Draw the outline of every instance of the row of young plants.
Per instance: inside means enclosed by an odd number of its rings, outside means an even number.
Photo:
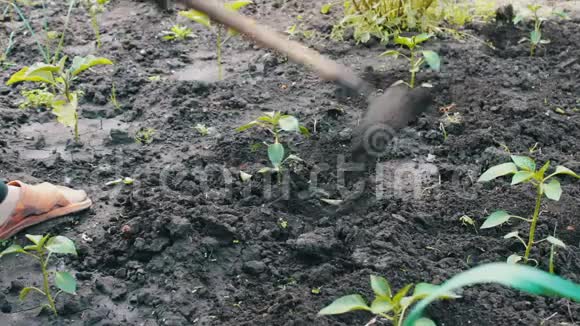
[[[554,273],[553,260],[554,247],[565,247],[564,243],[553,235],[536,242],[535,231],[539,219],[541,202],[544,197],[558,201],[562,192],[557,176],[566,175],[579,178],[578,174],[562,166],[557,166],[553,173],[546,175],[550,165],[549,161],[538,170],[532,158],[512,156],[512,162],[490,168],[480,178],[480,182],[487,182],[502,176],[512,175],[512,184],[531,183],[537,190],[536,205],[531,219],[514,216],[505,211],[499,211],[490,215],[482,225],[482,229],[499,226],[514,219],[529,222],[530,228],[527,242],[518,233],[512,232],[505,236],[521,241],[525,249],[523,256],[515,254],[509,257],[507,264],[499,263],[480,266],[460,274],[439,286],[427,283],[409,284],[394,293],[386,279],[379,276],[371,276],[371,286],[376,297],[370,305],[359,295],[350,295],[338,299],[329,306],[320,311],[321,315],[338,314],[356,310],[364,310],[391,321],[395,325],[434,325],[433,321],[421,317],[422,310],[433,300],[459,298],[453,291],[459,287],[484,282],[494,282],[539,295],[555,295],[580,301],[580,289],[578,285],[537,269],[515,264],[538,261],[530,257],[532,247],[543,242],[552,244],[549,272]],[[421,44],[432,38],[435,33],[445,31],[440,25],[432,25],[428,19],[432,1],[353,1],[344,2],[345,13],[349,13],[332,34],[337,35],[340,28],[350,27],[355,29],[355,40],[363,42],[374,36],[384,42],[391,38],[405,50],[388,50],[380,56],[404,57],[409,63],[411,76],[407,84],[413,88],[416,83],[416,74],[425,63],[435,70],[439,70],[441,60],[435,51],[420,50]],[[59,122],[74,129],[75,140],[79,141],[78,120],[78,101],[83,92],[75,87],[75,82],[80,74],[95,66],[113,64],[109,59],[94,56],[76,57],[67,65],[68,59],[60,54],[71,11],[76,3],[72,0],[66,18],[65,28],[61,34],[52,35],[52,39],[60,39],[55,48],[38,44],[46,61],[22,68],[9,78],[8,85],[24,82],[38,83],[40,88],[22,91],[25,99],[21,106],[35,108],[43,106],[51,109]],[[56,314],[55,300],[62,293],[75,294],[76,282],[72,274],[61,271],[49,271],[48,264],[52,254],[77,254],[71,240],[61,236],[44,236],[26,235],[33,244],[25,247],[13,245],[0,253],[0,257],[9,254],[23,254],[37,260],[40,264],[43,278],[43,288],[25,287],[20,294],[22,301],[32,292],[45,296],[48,303],[44,306]],[[309,131],[301,125],[296,117],[278,112],[272,112],[261,116],[249,123],[236,129],[241,132],[257,127],[264,129],[272,135],[272,140],[264,142],[271,167],[262,168],[258,173],[275,173],[280,181],[285,163],[302,160],[294,154],[288,154],[281,139],[284,132],[297,132],[308,137]],[[220,78],[222,77],[222,46],[237,33],[213,22],[203,13],[190,10],[178,14],[204,26],[215,34],[217,59]],[[534,29],[530,34],[531,56],[539,44],[544,44],[541,34],[542,19],[537,14],[539,7],[530,7],[535,19]],[[89,10],[92,26],[95,31],[97,47],[101,46],[98,18],[108,1],[90,1],[93,7]],[[186,40],[193,34],[188,27],[176,25],[163,36],[167,41]],[[146,129],[135,138],[145,145],[152,141],[154,130]],[[239,10],[252,2],[239,0],[224,4],[228,10]],[[409,37],[402,36],[402,31],[407,29],[425,31]],[[55,286],[60,290],[53,295],[50,285],[51,275]],[[244,181],[251,178],[249,174],[242,172],[240,176]],[[15,12],[22,16],[22,12],[17,5],[13,5]],[[385,17],[385,13],[392,13],[392,8],[396,8],[394,16]],[[9,46],[1,62],[5,62],[10,50]],[[13,43],[14,32],[10,34],[9,45]],[[195,126],[199,133],[203,134],[201,126]],[[454,9],[458,20],[460,9]],[[517,16],[513,23],[517,23],[522,20]],[[416,307],[407,315],[414,303]],[[330,11],[328,4],[323,11]]]

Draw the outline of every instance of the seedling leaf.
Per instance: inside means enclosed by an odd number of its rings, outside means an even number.
[[[3,251],[0,253],[0,257],[4,256],[5,255],[17,253],[24,253],[24,249],[20,246],[15,244],[7,248]]]
[[[49,239],[46,245],[46,249],[52,253],[69,254],[77,255],[76,248],[72,240],[63,236],[56,236]]]
[[[41,235],[33,235],[27,234],[24,236],[36,245],[38,245],[41,241],[43,238],[43,236]]]
[[[519,236],[519,232],[518,231],[514,231],[509,233],[504,236],[504,239],[507,239],[517,237]]]
[[[72,76],[76,76],[82,72],[95,66],[100,65],[112,65],[113,63],[109,59],[101,57],[96,57],[92,55],[89,55],[85,57],[76,56],[73,60],[71,67],[69,68],[71,72]]]
[[[391,56],[395,57],[396,60],[401,53],[399,51],[395,50],[388,50],[380,54],[380,56]]]
[[[324,4],[321,8],[320,12],[322,13],[320,14],[327,14],[329,13],[332,6],[332,3],[326,3],[328,4]]]
[[[211,22],[210,18],[204,13],[196,10],[191,10],[183,11],[179,11],[178,15],[189,19],[205,26],[208,28],[211,28]]]
[[[580,175],[577,174],[573,171],[563,166],[557,166],[555,172],[554,171],[553,175],[563,174],[571,176],[578,178],[580,178]]]
[[[460,288],[470,285],[482,283],[496,283],[518,289],[528,293],[539,295],[552,295],[564,298],[569,298],[576,301],[580,301],[580,285],[565,279],[531,267],[519,265],[512,265],[504,263],[493,263],[479,266],[459,274],[448,280],[440,286],[438,290],[432,293],[423,300],[417,303],[404,322],[403,326],[413,326],[420,318],[425,308],[432,302],[438,299],[439,295]]]
[[[534,172],[536,168],[536,164],[535,163],[531,158],[525,156],[521,156],[513,155],[511,157],[512,161],[516,164],[516,166],[525,171]]]
[[[526,171],[519,171],[515,173],[512,178],[511,185],[515,185],[520,183],[525,182],[531,179],[534,175],[532,172]]]
[[[294,131],[298,132],[299,130],[299,123],[298,119],[293,116],[285,115],[287,116],[283,116],[279,119],[278,123],[281,129],[285,131]]]
[[[517,166],[513,163],[503,163],[490,168],[482,174],[478,180],[478,182],[486,182],[505,175],[517,173]]]
[[[539,44],[541,39],[541,32],[537,30],[534,30],[530,32],[530,41],[534,44]]]
[[[58,288],[64,292],[71,294],[75,294],[76,292],[76,280],[70,273],[66,272],[56,272],[55,275],[55,284]]]
[[[397,35],[394,40],[396,44],[404,45],[405,46],[409,48],[413,48],[414,46],[412,38],[404,37],[403,37]]]
[[[249,129],[255,126],[259,125],[259,122],[255,121],[253,121],[249,123],[241,126],[237,128],[236,127],[236,131],[241,132]]]
[[[560,198],[562,194],[562,190],[559,181],[556,179],[551,179],[549,183],[545,183],[541,186],[543,186],[543,190],[546,196],[550,199],[557,201],[559,201]]]
[[[33,289],[29,287],[26,287],[22,289],[19,294],[19,299],[20,301],[24,301],[29,293],[29,292]]]
[[[509,256],[506,261],[509,265],[510,264],[514,265],[521,261],[523,258],[522,256],[515,254],[513,254]]]
[[[487,217],[484,223],[481,225],[480,229],[492,228],[493,227],[498,226],[506,222],[510,219],[510,215],[505,211],[496,211]]]
[[[373,290],[376,296],[383,297],[387,297],[390,299],[392,295],[390,286],[387,280],[383,277],[379,276],[371,275],[370,278],[371,287]]]
[[[24,67],[20,70],[12,75],[10,79],[6,83],[6,85],[11,85],[20,82],[28,81],[31,82],[38,82],[51,84],[55,83],[53,72],[58,71],[59,67],[40,63],[36,63],[30,67]]]
[[[552,236],[548,236],[546,239],[546,241],[547,241],[554,245],[559,247],[566,248],[566,244],[561,240],[557,238]]]
[[[439,56],[436,52],[428,50],[424,50],[426,51],[422,51],[424,59],[432,70],[439,71],[440,69],[440,65],[441,61]]]
[[[390,298],[382,297],[376,297],[373,301],[371,305],[371,312],[375,314],[379,314],[388,312],[394,309],[390,302]]]
[[[242,0],[239,0],[235,1],[227,3],[224,4],[224,7],[230,10],[237,11],[243,7],[248,5],[252,3],[252,1]]]
[[[76,94],[72,93],[72,98],[70,102],[61,97],[53,102],[53,108],[52,113],[57,116],[57,121],[62,124],[69,127],[75,127],[77,119],[77,114],[78,100]]]
[[[352,311],[360,310],[371,311],[367,304],[362,296],[358,294],[348,295],[337,299],[328,306],[322,309],[318,314],[321,315],[329,315],[340,314]]]
[[[439,287],[441,286],[427,283],[419,283],[414,286],[416,287],[415,288],[413,294],[413,298],[417,299],[421,299],[425,297],[439,289]],[[447,292],[449,293],[442,294],[438,297],[442,299],[460,298],[460,296],[452,292]]]
[[[284,148],[282,144],[278,143],[275,143],[268,146],[268,156],[270,161],[275,168],[278,168],[281,164],[283,160],[284,156]]]

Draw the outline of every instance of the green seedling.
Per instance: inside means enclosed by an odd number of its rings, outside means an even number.
[[[108,186],[117,185],[122,183],[126,185],[131,185],[134,183],[134,179],[133,179],[129,177],[124,177],[126,178],[120,178],[106,183],[105,185]]]
[[[135,142],[141,145],[147,145],[152,143],[153,142],[156,131],[154,128],[146,128],[138,131],[135,136]]]
[[[233,37],[237,36],[239,33],[231,28],[227,28],[227,37],[223,40],[225,27],[217,22],[213,22],[205,13],[195,10],[188,10],[186,11],[180,11],[179,15],[187,18],[202,25],[215,34],[216,38],[216,50],[218,69],[218,76],[221,81],[223,76],[222,69],[222,46]],[[224,8],[228,10],[237,11],[246,6],[252,3],[252,1],[246,0],[236,0],[224,4]]]
[[[112,82],[111,87],[111,93],[109,99],[111,103],[116,110],[120,110],[121,108],[121,106],[117,99],[116,93],[116,89],[115,84],[116,83]]]
[[[438,299],[451,299],[460,297],[449,291],[443,292],[439,291],[439,286],[427,283],[419,283],[415,285],[413,293],[409,295],[409,291],[413,288],[413,284],[409,284],[397,292],[393,293],[389,284],[385,278],[379,276],[371,275],[370,280],[371,285],[375,298],[369,307],[364,298],[358,294],[344,296],[337,299],[318,313],[320,315],[336,315],[359,310],[368,311],[380,317],[390,320],[393,326],[401,326],[407,309],[416,302],[436,292],[440,293]]]
[[[474,229],[477,235],[478,231],[477,228],[476,223],[472,218],[466,215],[464,215],[459,218],[459,221],[461,221],[462,225],[466,226],[471,225]]]
[[[102,44],[101,42],[101,38],[99,22],[99,15],[103,13],[106,9],[105,7],[111,0],[83,0],[84,5],[88,14],[89,14],[91,22],[91,26],[96,38],[97,48],[100,48]]]
[[[208,128],[205,124],[201,124],[197,123],[193,128],[195,130],[199,133],[199,135],[203,136],[207,136],[210,132],[210,128]]]
[[[454,276],[429,294],[422,300],[415,305],[404,322],[402,326],[432,326],[436,325],[432,320],[422,317],[423,312],[428,305],[447,293],[471,285],[489,283],[494,283],[514,288],[531,294],[565,298],[580,302],[580,285],[573,282],[537,269],[528,266],[505,264],[507,263],[492,263],[479,266],[466,271]]]
[[[27,234],[26,238],[34,244],[23,247],[16,245],[12,245],[0,253],[0,258],[9,254],[23,254],[33,258],[40,264],[43,280],[43,284],[42,289],[35,287],[26,287],[22,289],[19,295],[19,300],[24,301],[31,291],[46,297],[47,303],[41,307],[50,309],[56,316],[57,312],[55,301],[61,293],[75,294],[77,286],[75,278],[69,272],[63,271],[52,271],[48,269],[50,260],[53,254],[78,255],[73,241],[63,236],[56,236],[52,237],[48,235],[43,236],[39,235],[31,235]],[[50,281],[52,276],[54,284],[59,290],[56,294],[52,295]]]
[[[163,34],[164,34],[163,39],[167,41],[183,41],[185,40],[193,37],[193,33],[191,29],[185,26],[180,25],[178,24],[174,24],[169,31],[164,31]]]
[[[112,64],[111,60],[104,58],[90,55],[85,57],[75,57],[69,67],[65,69],[65,64],[67,60],[66,56],[61,59],[58,64],[54,65],[40,63],[36,63],[31,66],[26,66],[11,76],[5,85],[10,85],[22,82],[32,82],[40,84],[44,87],[35,93],[29,93],[25,96],[28,102],[24,105],[33,104],[33,100],[42,99],[46,101],[41,104],[51,108],[53,114],[57,116],[57,121],[66,126],[74,128],[74,137],[77,144],[80,140],[78,125],[78,102],[83,93],[79,90],[73,90],[75,82],[81,73],[97,65],[108,65]],[[47,93],[52,93],[52,98],[50,103],[45,102],[51,97]]]
[[[526,183],[533,185],[536,189],[536,199],[535,208],[531,219],[521,217],[512,215],[503,210],[497,211],[488,216],[480,228],[483,229],[495,227],[503,224],[507,222],[511,219],[517,219],[522,220],[531,224],[527,243],[519,236],[518,232],[512,232],[505,236],[505,238],[516,238],[523,244],[526,250],[523,257],[516,255],[510,256],[510,262],[516,262],[522,259],[527,263],[530,258],[530,253],[534,244],[545,241],[558,245],[561,241],[551,236],[543,240],[535,241],[535,233],[540,213],[540,209],[543,196],[558,202],[562,194],[562,188],[556,176],[565,175],[580,178],[580,176],[571,170],[563,166],[557,166],[554,172],[546,176],[546,173],[550,166],[550,161],[546,162],[538,171],[536,168],[536,162],[530,157],[511,155],[512,162],[502,164],[491,167],[480,176],[477,182],[487,182],[502,176],[512,175],[511,185]]]
[[[314,30],[309,30],[305,29],[305,26],[303,22],[304,19],[302,15],[298,15],[296,18],[297,22],[291,26],[287,28],[286,33],[291,37],[293,37],[301,35],[305,38],[308,39],[313,39],[317,34],[318,33]]]
[[[534,27],[530,34],[529,38],[523,38],[520,43],[526,42],[530,42],[530,56],[535,56],[536,50],[540,45],[549,44],[550,40],[542,39],[542,23],[548,19],[539,16],[538,12],[542,6],[535,4],[531,4],[526,7],[532,14],[534,22]],[[514,19],[514,24],[518,24],[519,22],[523,20],[523,16],[517,15]]]
[[[566,248],[566,246],[563,242],[556,238],[556,234],[557,224],[554,228],[551,244],[549,262],[549,271],[551,274],[555,274],[555,265],[556,247],[562,248]]]
[[[254,127],[260,127],[266,129],[272,134],[274,139],[272,144],[264,143],[267,147],[268,157],[273,167],[266,167],[260,170],[259,173],[274,172],[280,172],[284,163],[290,160],[301,161],[301,159],[294,155],[290,155],[285,158],[285,148],[280,142],[280,134],[282,131],[291,132],[298,132],[306,136],[309,136],[309,132],[307,128],[299,124],[298,119],[291,115],[284,115],[279,112],[270,112],[257,118],[257,119],[236,129],[236,131],[242,132]]]
[[[8,58],[14,46],[14,39],[15,31],[12,31],[9,35],[6,43],[4,43],[4,41],[0,39],[0,51],[1,49],[0,58],[0,70],[3,70],[11,67],[15,65],[13,62],[8,61]]]
[[[440,65],[441,61],[439,56],[435,51],[428,50],[416,51],[420,44],[430,39],[433,35],[424,33],[411,37],[401,37],[399,36],[395,37],[395,43],[406,47],[409,51],[409,56],[405,55],[400,50],[389,50],[384,52],[379,56],[391,56],[397,58],[401,55],[408,60],[410,64],[411,79],[408,84],[412,89],[415,85],[416,73],[420,71],[422,64],[427,63],[430,67],[430,68],[436,71],[440,71]]]
[[[35,108],[51,108],[54,101],[55,95],[52,93],[43,89],[35,89],[31,90],[22,90],[21,95],[26,99],[20,103],[19,107],[20,109]]]

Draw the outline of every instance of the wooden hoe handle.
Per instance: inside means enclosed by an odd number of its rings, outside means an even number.
[[[207,14],[210,18],[247,36],[259,43],[286,55],[294,62],[305,65],[320,75],[323,79],[339,83],[342,86],[359,93],[364,93],[368,91],[370,86],[349,69],[323,56],[318,52],[306,47],[298,42],[290,40],[247,17],[233,11],[225,9],[218,1],[212,0],[178,0],[191,9],[197,10]]]

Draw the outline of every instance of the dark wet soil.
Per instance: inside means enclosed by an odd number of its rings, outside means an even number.
[[[514,229],[526,234],[526,225],[517,223],[476,233],[471,226],[464,226],[458,219],[466,214],[480,223],[487,214],[500,208],[525,217],[534,209],[534,191],[526,186],[510,187],[508,179],[485,184],[474,182],[487,167],[510,160],[506,150],[536,158],[580,171],[580,90],[580,25],[578,21],[547,23],[544,34],[552,42],[531,59],[526,44],[517,44],[527,31],[493,24],[469,26],[468,32],[495,45],[496,51],[477,41],[442,38],[425,46],[438,51],[444,59],[441,73],[421,72],[418,80],[433,84],[434,108],[405,129],[368,172],[342,183],[352,132],[367,107],[362,100],[343,98],[337,88],[280,56],[241,39],[233,39],[224,51],[226,78],[216,82],[215,56],[209,34],[191,23],[196,38],[186,43],[166,43],[159,35],[176,21],[176,14],[158,13],[152,4],[125,0],[113,1],[102,19],[103,48],[95,50],[89,22],[80,9],[73,11],[71,30],[64,52],[69,56],[93,53],[113,59],[115,66],[96,69],[78,81],[83,91],[81,136],[84,147],[70,146],[71,132],[55,124],[49,112],[18,109],[20,87],[0,86],[0,177],[31,182],[42,180],[86,189],[95,203],[91,210],[31,228],[28,232],[62,234],[73,238],[79,248],[79,258],[56,259],[54,264],[74,270],[79,281],[78,295],[60,297],[58,319],[34,310],[40,301],[18,302],[18,289],[39,280],[39,270],[24,257],[3,257],[0,267],[0,325],[364,325],[372,316],[363,313],[332,317],[317,317],[316,312],[339,296],[358,292],[369,295],[368,276],[372,273],[385,275],[396,288],[412,282],[439,282],[481,263],[502,261],[524,248],[502,237]],[[574,325],[580,318],[580,305],[563,300],[531,296],[495,285],[466,288],[461,299],[435,304],[428,312],[439,325]],[[266,132],[237,133],[234,128],[274,109],[295,115],[312,131],[312,137],[286,136],[287,149],[305,161],[292,166],[280,186],[275,179],[256,172],[268,162],[264,147],[252,152],[252,145],[271,138]],[[580,283],[580,183],[562,177],[564,194],[559,202],[544,202],[538,234],[545,238],[557,226],[557,236],[569,246],[557,254],[557,274]],[[403,63],[378,58],[382,46],[338,43],[318,38],[306,42],[325,54],[354,68],[380,89],[408,76]],[[333,19],[317,14],[321,1],[258,2],[245,11],[281,31],[293,24],[298,13],[309,19],[307,23],[321,33],[329,30]],[[21,66],[42,60],[30,39],[19,33],[11,60]],[[461,121],[447,125],[446,141],[439,126],[446,116],[437,108],[452,104]],[[48,24],[61,28],[65,4],[49,6]],[[155,128],[153,143],[143,146],[132,141],[136,132],[146,128]],[[543,270],[548,268],[549,246],[539,244],[532,252]],[[116,109],[107,101],[114,81],[121,109]],[[133,185],[105,186],[107,182],[123,177],[136,179]],[[27,9],[36,25],[41,23],[42,11],[39,7]],[[204,137],[192,128],[199,123],[216,129]],[[328,205],[320,198],[344,200],[341,206]],[[250,183],[239,180],[240,170],[253,175]],[[2,72],[3,82],[19,67]],[[21,233],[13,241],[25,242]]]

